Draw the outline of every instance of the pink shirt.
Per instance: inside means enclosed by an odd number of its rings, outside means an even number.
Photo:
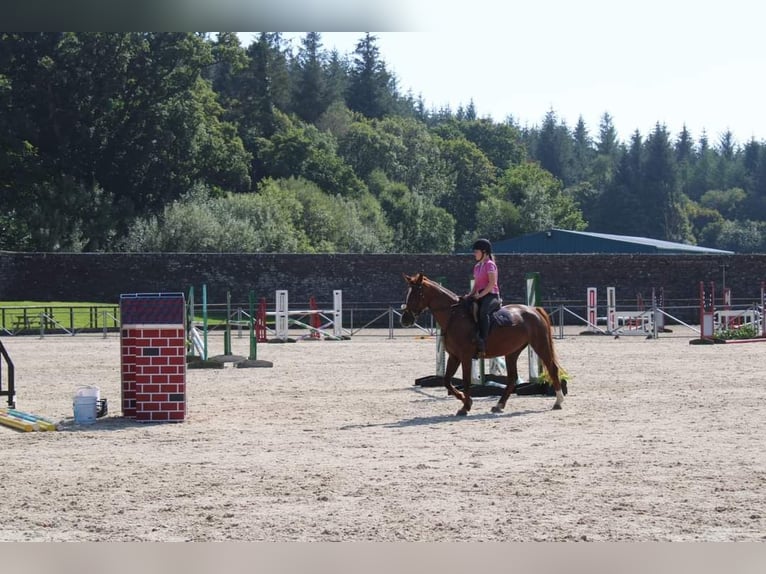
[[[487,287],[489,283],[489,273],[493,271],[497,277],[498,269],[495,262],[491,259],[485,259],[487,260],[476,263],[473,270],[474,278],[474,292],[477,293],[481,291]],[[492,291],[494,293],[499,294],[499,285],[496,283]]]

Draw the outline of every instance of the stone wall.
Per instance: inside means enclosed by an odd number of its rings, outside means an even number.
[[[347,254],[309,255],[286,254],[164,254],[88,253],[84,254],[0,252],[0,300],[81,301],[117,303],[122,293],[187,292],[192,285],[198,294],[202,283],[206,284],[210,303],[225,303],[227,290],[231,292],[232,302],[247,303],[249,290],[273,304],[275,290],[288,289],[290,303],[305,305],[312,296],[325,308],[332,307],[332,290],[342,289],[344,305],[400,305],[405,294],[402,273],[413,274],[421,271],[460,294],[468,290],[473,261],[471,255],[369,255]],[[662,288],[666,301],[696,303],[700,281],[715,281],[718,294],[723,280],[732,290],[734,301],[755,301],[759,296],[760,284],[766,277],[766,254],[742,255],[720,255],[510,254],[497,256],[502,294],[507,303],[524,299],[525,273],[540,272],[542,301],[546,305],[585,301],[586,287],[599,287],[599,299],[605,296],[605,286],[615,286],[618,301],[635,301],[639,292],[648,302],[653,288]]]

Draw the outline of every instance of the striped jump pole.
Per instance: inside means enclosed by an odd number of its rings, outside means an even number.
[[[714,335],[715,292],[715,284],[711,280],[710,287],[710,293],[708,298],[706,294],[704,282],[700,281],[700,335],[702,339],[712,339]]]
[[[246,368],[273,367],[273,362],[261,360],[257,358],[258,351],[257,350],[258,337],[256,333],[256,325],[260,320],[256,318],[255,311],[255,294],[253,290],[249,290],[249,295],[249,355],[247,359],[242,361],[236,362],[234,366],[237,368]]]

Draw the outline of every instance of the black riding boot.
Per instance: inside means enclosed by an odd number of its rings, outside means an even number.
[[[489,326],[489,315],[484,315],[479,317],[478,325],[477,342],[477,351],[480,355],[484,353],[486,349],[486,342],[488,334]]]

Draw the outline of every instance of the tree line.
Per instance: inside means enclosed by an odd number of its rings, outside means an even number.
[[[296,49],[279,33],[262,33],[244,47],[235,33],[0,33],[0,249],[18,251],[105,251],[447,253],[468,246],[477,235],[495,240],[554,227],[648,237],[745,252],[766,252],[766,143],[753,139],[740,146],[729,131],[711,142],[705,132],[696,138],[685,129],[673,135],[659,122],[650,134],[633,133],[627,142],[619,141],[611,116],[605,113],[593,134],[581,119],[571,128],[551,109],[538,125],[521,127],[512,116],[500,122],[481,116],[471,101],[455,110],[429,108],[421,96],[402,91],[371,34],[361,34],[351,55],[323,48],[321,33],[305,33]]]

